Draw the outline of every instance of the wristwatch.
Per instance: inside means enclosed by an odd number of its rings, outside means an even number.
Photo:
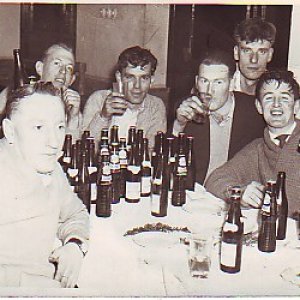
[[[84,257],[87,254],[88,250],[87,245],[83,242],[80,240],[76,238],[70,238],[72,239],[68,240],[66,244],[71,243],[76,243],[74,244],[78,245],[79,248],[83,254]]]

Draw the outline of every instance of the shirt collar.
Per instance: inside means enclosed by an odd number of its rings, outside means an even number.
[[[295,121],[294,122],[294,123],[283,132],[279,133],[281,134],[275,133],[271,133],[273,132],[269,131],[270,138],[273,143],[277,145],[279,145],[279,140],[275,138],[283,134],[286,134],[290,136],[293,132],[296,126],[297,125]],[[287,139],[288,140],[289,136]]]
[[[211,116],[214,121],[219,125],[221,126],[223,125],[231,119],[233,118],[234,111],[235,105],[235,101],[233,92],[230,92],[228,98],[228,99],[225,105],[229,107],[228,113],[224,114],[221,114],[218,110],[214,112],[211,113]]]

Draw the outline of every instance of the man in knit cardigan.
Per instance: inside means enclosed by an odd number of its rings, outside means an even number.
[[[225,200],[228,198],[227,192],[229,187],[235,185],[240,185],[242,188],[242,204],[256,208],[260,206],[263,199],[264,187],[267,181],[271,179],[275,180],[279,171],[286,171],[286,185],[287,195],[289,202],[289,215],[300,208],[300,153],[298,153],[298,147],[300,135],[300,122],[295,120],[295,115],[299,109],[299,85],[295,80],[292,72],[286,71],[271,71],[263,74],[259,80],[256,89],[256,106],[259,113],[263,115],[267,125],[263,138],[256,139],[245,147],[230,160],[211,174],[206,183],[206,187],[208,191]]]

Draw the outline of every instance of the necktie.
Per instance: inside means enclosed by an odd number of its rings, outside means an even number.
[[[288,134],[284,134],[277,136],[275,139],[279,140],[279,147],[282,148],[283,148],[284,144],[285,144],[287,139],[289,136]]]

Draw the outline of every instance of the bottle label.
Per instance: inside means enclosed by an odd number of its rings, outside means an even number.
[[[277,199],[277,205],[281,205],[282,201],[282,193],[280,190],[278,194],[276,201]]]
[[[140,197],[141,188],[140,182],[130,182],[126,181],[126,198],[129,199],[139,199]]]
[[[102,174],[105,175],[110,175],[111,174],[111,170],[109,165],[105,165],[104,167],[103,165]]]
[[[102,149],[101,147],[100,154],[101,155],[107,155],[109,153],[109,149],[107,147],[103,147]]]
[[[126,150],[122,149],[119,151],[119,156],[120,162],[122,158],[124,161],[124,158],[127,162],[127,154]]]
[[[180,157],[179,160],[179,166],[182,167],[186,167],[186,161],[185,157]]]
[[[143,161],[142,163],[142,167],[147,167],[151,168],[151,162],[149,161]]]
[[[151,197],[151,211],[157,214],[161,213],[160,212],[160,195],[158,194],[152,194]]]
[[[69,168],[67,171],[68,175],[72,178],[75,178],[73,177],[77,176],[78,172],[78,169],[73,169]]]
[[[63,157],[63,162],[69,164],[71,163],[71,157]]]
[[[270,194],[266,192],[264,197],[262,209],[261,207],[261,211],[264,213],[265,213],[269,214],[270,212],[270,205],[271,201]]]
[[[93,166],[92,167],[90,166],[88,167],[89,175],[90,175],[96,172],[97,172],[97,167]]]
[[[141,193],[146,194],[151,192],[151,176],[146,176],[148,177],[141,177]]]
[[[140,172],[140,166],[130,165],[127,169],[131,172],[136,175],[137,174]]]
[[[169,163],[174,163],[176,161],[175,157],[170,157],[169,159]]]
[[[92,183],[91,186],[91,201],[95,201],[97,198],[97,187],[96,183]]]
[[[236,224],[228,223],[230,222],[225,222],[223,229],[223,231],[228,232],[226,231],[237,232],[238,230],[238,226]]]
[[[107,175],[108,174],[102,174],[101,179],[102,182],[107,182],[112,181],[112,177],[111,174]]]
[[[119,162],[119,156],[115,154],[112,154],[110,158],[110,162],[113,164],[118,164]]]
[[[235,244],[225,243],[227,242],[222,241],[221,248],[221,264],[225,266],[231,267],[235,267],[236,263],[237,247],[237,245]]]

